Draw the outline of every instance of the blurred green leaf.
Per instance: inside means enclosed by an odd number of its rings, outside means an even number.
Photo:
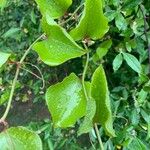
[[[7,89],[0,97],[0,107],[2,105],[7,101],[8,101],[10,93],[9,89],[8,91]]]
[[[14,37],[16,33],[17,34],[21,29],[19,28],[12,28],[14,27],[10,28],[7,32],[2,35],[3,39],[4,38]]]
[[[0,8],[4,8],[6,6],[7,2],[7,0],[1,0],[0,3]]]
[[[139,93],[138,98],[137,100],[139,104],[141,104],[145,102],[146,98],[147,98],[148,92],[146,92],[142,89]]]
[[[123,9],[132,9],[133,10],[137,5],[138,7],[141,2],[142,4],[142,0],[136,0],[132,1],[130,0],[126,0],[123,6]]]
[[[134,150],[132,149],[137,150],[147,150],[147,148],[143,142],[139,139],[135,137],[131,140],[133,141],[127,146],[127,150]]]
[[[142,108],[141,110],[141,114],[144,120],[148,123],[150,123],[150,117],[148,113],[146,113]]]
[[[99,59],[100,59],[106,55],[112,44],[112,41],[110,40],[106,40],[108,41],[104,41],[97,49],[96,52],[99,57]]]
[[[127,28],[127,23],[125,19],[121,13],[119,13],[116,15],[115,22],[115,23],[118,29],[121,30],[126,30]]]
[[[0,52],[0,66],[1,68],[3,64],[6,63],[6,62],[10,56],[10,54],[2,52]]]

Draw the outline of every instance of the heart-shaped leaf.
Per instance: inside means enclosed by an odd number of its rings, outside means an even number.
[[[1,68],[3,64],[7,61],[10,56],[10,54],[6,53],[0,52],[0,66]]]
[[[76,75],[72,73],[62,81],[62,82],[55,85],[50,86],[47,91],[46,94],[46,100],[49,110],[51,113],[55,128],[56,127],[69,127],[74,125],[77,120],[83,116],[84,116],[86,109],[86,100],[83,91],[82,85],[80,80]]]
[[[71,31],[70,33],[72,37],[76,40],[81,40],[85,38],[90,38],[95,40],[98,39],[102,38],[106,32],[107,32],[109,28],[108,25],[108,21],[106,17],[105,17],[103,13],[102,0],[86,0],[85,4],[85,8],[83,14],[79,23],[76,28]]]
[[[72,0],[35,0],[39,6],[40,8],[40,10],[43,16],[48,15],[53,18],[55,19],[60,17],[63,16],[66,11],[72,3]]]
[[[96,113],[94,118],[94,122],[96,123],[100,123],[103,127],[108,135],[111,136],[115,136],[115,133],[113,127],[112,116],[110,103],[109,94],[107,83],[107,82],[104,70],[101,64],[96,70],[93,75],[92,77],[91,88],[91,96],[96,102]]]
[[[3,150],[13,150],[11,149],[18,150],[42,150],[42,143],[40,137],[35,133],[23,127],[12,127],[6,130],[1,133],[0,134],[0,149]]]
[[[83,55],[87,52],[80,47],[79,47],[65,30],[58,25],[49,17],[47,18],[49,19],[43,19],[42,21],[42,25],[44,30],[47,35],[47,39],[41,42],[37,42],[33,47],[33,48],[39,55],[42,61],[46,64],[47,64],[51,66],[56,66],[61,64],[70,59],[82,56]]]

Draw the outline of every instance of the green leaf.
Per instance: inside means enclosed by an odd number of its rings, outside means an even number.
[[[86,86],[87,92],[89,95],[88,94],[88,99],[86,109],[86,113],[83,121],[80,126],[78,133],[79,136],[84,133],[87,133],[92,130],[93,126],[93,120],[96,110],[96,105],[95,101],[90,95],[91,86],[90,82],[86,82]]]
[[[55,85],[50,86],[47,91],[46,94],[46,100],[49,110],[51,113],[55,128],[56,127],[69,127],[74,125],[77,120],[83,116],[84,116],[86,109],[86,100],[83,91],[82,85],[80,79],[73,73],[72,73],[62,81],[62,82]]]
[[[134,150],[132,149],[137,150],[147,150],[147,148],[143,142],[139,139],[137,138],[133,138],[132,142],[128,145],[127,150]]]
[[[100,123],[103,127],[108,135],[111,136],[115,136],[115,132],[113,128],[112,114],[111,109],[110,103],[109,94],[107,83],[107,82],[104,70],[101,64],[96,70],[93,75],[92,77],[91,90],[91,96],[96,102],[96,113],[94,118],[94,122],[96,123]]]
[[[126,30],[127,28],[127,22],[121,13],[119,13],[116,15],[115,22],[115,23],[118,29],[121,30]]]
[[[103,13],[102,2],[101,0],[86,0],[85,4],[85,8],[83,14],[79,23],[76,28],[71,31],[70,33],[72,37],[76,40],[81,40],[85,38],[90,38],[95,40],[98,39],[102,38],[104,35],[108,30],[109,29],[108,24],[108,20],[104,15]]]
[[[148,95],[148,92],[147,92],[142,89],[141,90],[139,93],[137,100],[139,104],[143,104],[145,101]]]
[[[100,59],[106,55],[108,51],[112,44],[112,41],[110,40],[106,40],[108,41],[104,41],[97,49],[96,52]]]
[[[4,38],[15,37],[13,36],[21,30],[22,29],[18,28],[12,28],[14,27],[10,28],[6,33],[4,33],[2,37]]]
[[[7,100],[8,101],[10,93],[10,90],[6,90],[0,97],[0,106],[4,104]]]
[[[6,6],[7,2],[7,0],[1,0],[0,3],[0,8],[4,8]]]
[[[150,123],[150,117],[148,113],[147,113],[142,109],[141,108],[141,112],[140,112],[144,120],[148,123]]]
[[[116,71],[119,69],[123,61],[123,58],[121,53],[119,53],[115,58],[113,62],[113,70]]]
[[[138,61],[136,57],[128,53],[123,53],[124,58],[126,62],[132,69],[138,73],[141,73],[141,65],[139,61]]]
[[[42,150],[42,143],[40,137],[35,133],[23,127],[13,127],[11,128],[10,128],[6,130],[1,133],[0,134],[0,149],[3,150],[13,150],[11,149],[18,150]]]
[[[53,18],[55,19],[60,17],[63,16],[72,3],[72,0],[35,0],[39,6],[41,12],[43,16],[48,15]]]
[[[124,3],[123,8],[124,9],[131,9],[135,8],[135,7],[140,5],[142,2],[142,0],[138,0],[130,1],[132,0],[128,0]]]
[[[47,35],[47,39],[41,42],[37,42],[33,47],[33,48],[39,55],[42,61],[46,64],[52,66],[56,66],[61,64],[65,62],[70,59],[82,56],[83,55],[87,52],[86,51],[77,45],[67,32],[53,21],[50,17],[49,19],[48,17],[47,22],[44,18],[42,21],[43,28],[45,32]]]
[[[3,64],[6,63],[6,62],[10,56],[10,54],[6,53],[0,52],[0,66],[1,68]]]
[[[147,80],[147,81],[144,85],[143,90],[147,92],[149,92],[150,90],[150,81],[148,77],[148,79],[146,77],[145,82]]]

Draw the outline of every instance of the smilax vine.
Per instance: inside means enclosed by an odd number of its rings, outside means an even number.
[[[51,86],[47,90],[45,94],[45,99],[53,121],[54,127],[66,128],[74,126],[77,120],[81,119],[82,121],[78,131],[78,135],[90,132],[94,127],[96,132],[101,149],[104,149],[98,129],[98,125],[102,126],[108,136],[113,137],[115,136],[115,132],[113,128],[113,120],[111,110],[107,81],[104,69],[102,64],[98,65],[93,74],[90,81],[85,81],[87,71],[90,60],[90,54],[95,50],[90,47],[95,41],[99,41],[106,34],[109,29],[107,18],[103,15],[103,9],[104,5],[101,0],[86,0],[79,6],[75,12],[83,9],[82,16],[75,21],[77,25],[73,28],[65,29],[63,25],[73,18],[74,13],[68,20],[60,22],[61,18],[65,15],[68,9],[72,5],[72,0],[35,0],[39,8],[42,15],[41,23],[44,34],[39,37],[33,43],[26,51],[19,63],[17,63],[16,73],[13,82],[6,110],[0,120],[0,124],[4,126],[4,130],[0,133],[0,144],[1,150],[11,149],[12,144],[15,150],[42,150],[42,142],[37,134],[23,127],[7,127],[6,119],[10,109],[16,84],[19,74],[20,69],[26,57],[32,48],[36,52],[37,52],[41,60],[46,64],[50,66],[57,66],[71,59],[79,57],[86,56],[86,60],[81,80],[75,73],[72,73],[61,82]],[[0,68],[5,63],[10,56],[10,54],[0,52]],[[102,58],[107,52],[99,47],[97,50],[100,57]],[[111,43],[111,39],[107,39],[104,43],[106,46],[110,47]]]

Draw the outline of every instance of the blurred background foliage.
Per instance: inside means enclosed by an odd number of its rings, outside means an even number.
[[[150,89],[149,72],[150,64],[149,60],[150,52],[150,0],[103,0],[105,5],[104,10],[106,16],[108,17],[110,29],[103,39],[96,41],[92,41],[91,49],[94,49],[92,56],[91,54],[90,65],[88,71],[88,75],[89,79],[96,66],[103,62],[105,68],[109,86],[114,122],[114,127],[116,131],[117,137],[110,139],[105,135],[103,129],[100,129],[100,133],[106,150],[112,150],[116,149],[131,150],[135,149],[140,150],[150,149],[150,98],[149,93]],[[98,144],[94,132],[77,137],[76,131],[80,123],[80,120],[75,127],[70,129],[53,129],[47,108],[45,105],[44,94],[47,87],[61,80],[71,72],[75,72],[81,78],[85,58],[78,58],[70,61],[58,67],[50,67],[42,63],[39,59],[36,53],[32,51],[28,56],[21,71],[17,85],[12,108],[8,118],[8,122],[10,126],[23,125],[38,132],[43,141],[45,150],[51,150],[56,149],[60,150],[64,149],[78,150],[82,149],[89,150],[98,149]],[[41,16],[35,2],[32,0],[17,0],[9,1],[1,0],[0,5],[1,9],[0,16],[0,50],[4,52],[8,52],[12,54],[8,62],[0,70],[0,114],[3,114],[4,109],[9,96],[12,80],[14,76],[16,65],[18,61],[25,51],[36,38],[42,33],[40,23]],[[82,12],[82,7],[75,15],[73,19],[63,26],[69,30],[76,24],[75,19],[78,20]],[[135,72],[133,67],[137,60],[139,61],[142,67],[142,73],[140,76]],[[81,0],[74,0],[73,4],[68,11],[73,13],[78,6],[84,2]],[[97,48],[100,44],[103,49],[109,50],[106,56],[102,60],[99,51]],[[130,62],[125,60],[122,56],[122,53],[130,54]],[[62,22],[69,14],[58,21]],[[105,42],[109,39],[113,42]]]

